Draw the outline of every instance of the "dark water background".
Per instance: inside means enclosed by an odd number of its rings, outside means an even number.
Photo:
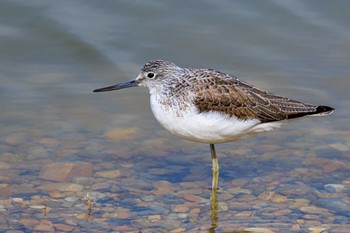
[[[29,232],[34,230],[93,231],[165,232],[170,231],[207,231],[211,224],[208,189],[211,177],[209,146],[185,141],[169,134],[158,125],[150,110],[147,89],[138,88],[103,94],[91,93],[93,89],[135,78],[146,61],[154,59],[165,59],[185,67],[212,68],[232,74],[263,89],[306,102],[333,106],[337,110],[332,116],[321,118],[308,118],[288,124],[281,129],[242,141],[218,146],[217,150],[222,165],[220,179],[222,186],[217,232],[240,230],[251,227],[259,227],[279,232],[283,229],[301,229],[307,232],[313,227],[323,227],[332,232],[341,232],[339,226],[349,226],[350,154],[349,94],[350,84],[350,2],[346,1],[69,1],[39,1],[1,0],[0,5],[0,191],[1,230],[11,229]],[[76,163],[87,162],[92,174],[84,174],[85,180],[67,178],[59,182],[46,177],[47,166],[58,164]],[[260,195],[268,190],[288,199],[274,206],[266,199],[267,204],[256,207],[238,208],[233,202],[250,205],[255,200],[264,200]],[[91,193],[93,208],[88,224],[83,220],[87,192]],[[77,190],[58,191],[50,185],[81,184]],[[291,194],[280,189],[300,190],[300,185],[309,191]],[[190,202],[184,196],[187,189],[189,194],[203,199]],[[325,188],[326,184],[340,184],[342,188],[336,191]],[[301,198],[306,198],[305,206],[291,208]],[[42,216],[40,206],[50,206],[47,216]],[[106,171],[117,171],[111,175],[98,173]],[[319,209],[308,211],[307,206],[314,206]],[[162,185],[165,193],[156,190]],[[182,212],[181,205],[187,206]]]

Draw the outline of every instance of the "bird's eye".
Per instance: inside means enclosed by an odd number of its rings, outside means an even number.
[[[151,73],[151,72],[147,74],[147,77],[150,78],[154,78],[155,74],[154,76],[154,73]]]

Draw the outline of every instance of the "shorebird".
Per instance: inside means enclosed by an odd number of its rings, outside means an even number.
[[[327,115],[333,112],[334,108],[328,106],[308,104],[264,91],[231,75],[211,69],[202,69],[182,68],[169,61],[155,60],[146,63],[137,78],[133,80],[94,90],[94,92],[103,92],[138,86],[149,88],[151,109],[155,117],[161,125],[172,133],[185,139],[210,145],[213,177],[212,182],[212,190],[216,191],[218,186],[219,163],[215,149],[215,144],[224,143],[234,141],[248,135],[271,130],[290,120],[306,116]]]

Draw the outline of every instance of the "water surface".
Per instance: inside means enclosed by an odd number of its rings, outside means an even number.
[[[117,1],[66,1],[54,2],[11,0],[2,0],[0,4],[0,189],[1,232],[10,229],[26,232],[38,231],[137,232],[212,232],[212,222],[217,222],[216,232],[231,232],[261,228],[275,232],[289,230],[309,232],[314,228],[335,232],[345,232],[350,225],[349,133],[350,45],[349,2],[303,1],[222,1],[218,2],[206,1]],[[307,102],[333,106],[337,111],[329,117],[305,119],[291,123],[278,130],[237,142],[217,146],[221,166],[218,214],[214,217],[210,210],[210,196],[211,164],[208,145],[188,142],[171,135],[159,126],[150,110],[147,89],[137,88],[102,94],[91,93],[93,89],[135,78],[146,61],[165,58],[181,66],[214,68],[237,76],[243,80],[275,93]],[[91,202],[91,214],[87,215],[88,192]]]

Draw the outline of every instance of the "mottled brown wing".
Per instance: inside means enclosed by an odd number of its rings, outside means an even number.
[[[247,119],[257,118],[262,122],[267,122],[284,120],[303,116],[315,113],[317,108],[317,106],[306,104],[283,97],[274,95],[265,91],[258,89],[251,85],[225,74],[213,71],[206,71],[205,78],[200,81],[194,88],[195,97],[194,102],[200,112],[208,112],[213,111],[222,112],[231,116],[235,116],[240,119],[246,120]],[[208,77],[208,72],[211,72],[209,79]]]

